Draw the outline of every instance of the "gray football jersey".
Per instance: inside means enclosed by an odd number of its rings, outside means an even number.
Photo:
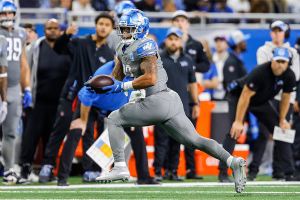
[[[138,78],[139,76],[143,75],[143,74],[140,68],[140,64],[143,58],[152,55],[157,55],[157,61],[156,59],[157,67],[157,81],[156,85],[145,89],[147,96],[154,94],[167,88],[166,84],[168,79],[167,74],[164,68],[158,51],[158,47],[155,41],[147,37],[140,40],[137,40],[130,44],[124,51],[125,45],[120,43],[116,48],[117,58],[122,62],[123,66],[123,71],[125,75],[134,79]]]
[[[7,42],[5,37],[0,35],[0,66],[5,66],[7,67]]]
[[[7,85],[8,87],[12,87],[20,83],[20,57],[22,53],[22,49],[24,45],[27,38],[27,34],[25,29],[23,28],[15,28],[10,32],[9,33],[6,29],[0,28],[0,35],[4,36],[6,39],[8,44],[7,47],[7,57],[8,65],[6,70],[8,75],[7,80]]]

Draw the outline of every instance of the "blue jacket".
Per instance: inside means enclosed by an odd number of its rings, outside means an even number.
[[[110,95],[102,94],[93,94],[88,91],[85,86],[78,92],[78,97],[82,104],[88,107],[93,106],[105,110],[113,111],[118,109],[128,102],[130,97],[131,91],[128,91],[128,96],[126,96],[124,92],[118,93],[108,94]],[[98,70],[94,73],[93,77],[99,75],[110,75],[113,70],[115,63],[114,61],[110,61],[104,65],[97,69]],[[123,81],[124,82],[131,81],[131,78],[129,78],[125,77]]]

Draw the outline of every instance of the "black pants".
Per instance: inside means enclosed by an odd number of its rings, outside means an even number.
[[[267,142],[268,142],[269,138],[270,131],[267,128],[263,123],[259,123],[259,135],[256,141],[255,140],[254,152],[258,152],[254,154],[253,155],[253,160],[249,166],[249,172],[254,173],[258,173],[260,164],[261,164],[261,160],[263,156]],[[273,153],[273,174],[280,174],[283,172],[282,167],[282,161],[281,154],[278,147],[276,141],[275,143]],[[274,99],[270,101],[270,102],[272,106],[276,111],[278,114],[280,111],[280,101]],[[294,105],[290,104],[290,107],[286,116],[286,120],[289,121],[291,118],[292,110],[293,106]]]
[[[292,145],[292,149],[294,161],[299,161],[300,159],[300,115],[299,115],[300,113],[294,113],[294,117],[293,120],[294,120],[292,129],[296,130],[296,133],[294,143]]]
[[[249,107],[248,110],[254,114],[257,118],[258,122],[262,123],[265,125],[269,132],[273,134],[274,126],[279,126],[279,116],[274,106],[269,102],[257,107]],[[290,174],[294,172],[294,165],[292,156],[291,145],[288,143],[275,140],[275,144],[278,148],[278,151],[280,154],[281,163],[284,174]],[[254,147],[253,154],[254,157],[261,156],[263,155],[267,141],[268,141],[269,135],[261,135],[261,137],[258,137]],[[227,99],[229,103],[229,116],[231,125],[235,120],[237,104],[239,98],[228,93]],[[233,153],[236,142],[231,136],[230,133],[227,133],[224,140],[223,145],[224,149],[228,151],[231,155]],[[226,173],[228,168],[226,162],[220,162],[219,167],[221,173]],[[257,148],[258,144],[264,146],[264,148]]]
[[[43,146],[43,153],[44,153],[50,136],[51,130],[55,121],[57,105],[49,104],[48,103],[36,102],[34,108],[31,112],[29,117],[26,121],[26,128],[23,134],[22,139],[22,149],[20,159],[21,164],[29,163],[32,164],[34,160],[34,156],[39,139],[42,138]]]
[[[154,146],[155,150],[154,154],[155,158],[153,165],[154,166],[156,170],[161,170],[162,167],[169,170],[176,170],[178,169],[180,153],[180,143],[179,143],[171,137],[168,134],[160,125],[156,125],[155,127],[154,134],[154,140],[155,144]]]
[[[30,117],[30,113],[31,114],[33,109],[31,108],[33,107],[26,107],[28,108],[23,108],[22,117],[23,129],[23,133],[25,133],[26,128]]]
[[[134,131],[131,131],[130,128],[124,128],[125,131],[131,139],[131,143],[134,154],[136,161],[136,166],[138,177],[138,179],[146,179],[150,178],[148,166],[148,160],[147,156],[146,147],[143,134],[141,127],[137,127]],[[72,161],[79,141],[81,137],[81,129],[73,129],[75,130],[70,130],[65,144],[63,150],[60,160],[58,175],[59,180],[67,180],[71,171]],[[93,161],[86,153],[86,152],[94,142],[94,126],[96,121],[98,120],[98,126],[103,127],[103,121],[99,124],[99,111],[96,107],[92,107],[88,119],[87,128],[84,136],[82,137],[83,141],[83,167],[84,171],[93,171]],[[81,106],[77,105],[74,115],[74,119],[80,118],[80,107]],[[103,128],[102,127],[102,131],[98,129],[99,134],[103,132]]]
[[[51,133],[48,144],[47,144],[44,155],[42,161],[42,165],[51,165],[56,168],[56,160],[59,150],[64,138],[68,131],[71,123],[73,114],[72,107],[72,102],[68,100],[64,99],[62,99],[57,109],[55,122],[53,127],[52,128]]]

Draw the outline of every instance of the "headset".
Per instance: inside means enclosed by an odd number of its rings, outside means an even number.
[[[280,48],[285,48],[289,53],[290,57],[289,55],[289,60],[288,67],[292,66],[293,64],[293,57],[294,59],[293,54],[288,48],[282,47]],[[277,47],[272,50],[272,54],[274,54],[275,50],[279,47]]]
[[[285,25],[285,30],[284,28],[285,34],[285,39],[289,39],[290,37],[290,31],[291,33],[290,24],[285,22],[284,21]],[[272,21],[269,25],[269,29],[271,29],[271,26],[273,22],[277,21],[279,20],[274,20],[276,21]]]

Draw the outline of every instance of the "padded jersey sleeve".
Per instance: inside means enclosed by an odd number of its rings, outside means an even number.
[[[6,37],[0,36],[0,66],[6,66],[6,67],[8,66],[7,59],[7,46],[8,44],[5,38]]]
[[[144,58],[148,56],[155,55],[157,54],[158,49],[157,45],[155,41],[149,38],[144,39],[146,40],[141,40],[141,43],[137,46],[137,50],[136,53],[138,58],[140,59]]]

